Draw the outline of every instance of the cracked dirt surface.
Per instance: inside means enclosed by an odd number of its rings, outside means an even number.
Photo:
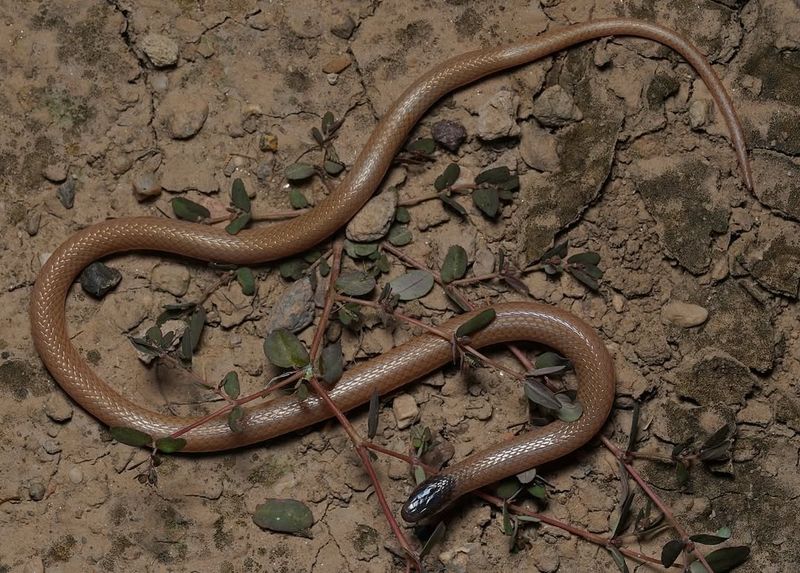
[[[464,245],[476,275],[487,272],[501,247],[521,266],[558,240],[603,255],[601,293],[593,295],[567,275],[553,281],[536,272],[523,277],[534,298],[571,310],[596,326],[614,354],[619,378],[616,408],[604,433],[624,445],[635,399],[643,401],[639,449],[667,451],[689,437],[707,435],[728,420],[738,425],[731,475],[696,468],[682,491],[670,466],[636,462],[692,533],[731,526],[735,543],[753,550],[742,571],[791,572],[800,560],[796,508],[800,494],[800,338],[797,333],[800,196],[800,8],[791,0],[764,0],[498,3],[407,1],[100,1],[0,2],[0,347],[0,571],[402,571],[389,530],[344,432],[333,422],[256,447],[215,455],[168,457],[160,468],[158,489],[135,481],[147,454],[112,441],[106,429],[69,401],[45,372],[31,344],[26,308],[31,286],[44,259],[73,231],[110,217],[172,214],[168,201],[179,193],[223,213],[232,180],[241,177],[260,211],[288,209],[284,168],[300,159],[316,160],[310,131],[327,111],[346,119],[334,144],[342,162],[350,166],[380,116],[412,79],[451,55],[532,35],[568,23],[618,14],[659,22],[687,34],[710,58],[737,105],[751,153],[756,189],[749,193],[741,183],[725,126],[696,74],[669,50],[645,41],[618,39],[595,42],[480,82],[445,98],[421,121],[412,138],[429,136],[436,121],[462,123],[468,137],[455,154],[439,147],[432,165],[399,165],[386,177],[403,201],[431,193],[434,178],[453,160],[470,175],[504,164],[520,175],[521,191],[494,222],[482,217],[469,201],[469,222],[431,200],[409,208],[413,241],[402,250],[436,268],[452,243]],[[198,412],[206,395],[140,363],[125,337],[152,322],[164,304],[196,299],[218,279],[206,265],[152,254],[131,254],[107,261],[123,273],[121,284],[99,302],[75,288],[67,308],[75,343],[110,384],[150,405]],[[524,528],[519,552],[509,553],[500,511],[466,498],[447,516],[448,534],[427,560],[430,571],[600,571],[615,567],[607,551],[550,526]],[[406,390],[420,406],[420,422],[454,445],[457,459],[502,436],[528,416],[523,395],[488,369],[463,377],[451,366]],[[213,382],[235,367],[252,390],[272,375],[261,348],[268,316],[288,284],[270,264],[258,268],[258,295],[246,298],[236,286],[220,287],[209,300],[209,323],[194,368]],[[550,485],[546,513],[593,532],[608,534],[621,496],[615,461],[596,443],[543,471]],[[310,539],[260,531],[250,519],[255,506],[274,496],[306,501],[315,516]],[[342,333],[346,358],[364,359],[408,338],[412,331],[377,328],[364,340]],[[381,457],[377,465],[391,503],[398,509],[413,485],[405,465]],[[379,443],[406,452],[410,430],[399,430],[388,395],[380,414]],[[408,312],[437,324],[454,311],[446,296],[436,291],[408,307]],[[664,307],[674,301],[700,306],[709,314],[699,326],[684,328],[665,318]],[[463,291],[476,304],[522,296],[494,283]],[[667,536],[630,547],[657,556]],[[301,188],[312,201],[326,191],[317,181]],[[70,209],[57,197],[67,186],[76,194]],[[156,191],[140,203],[134,186]],[[361,410],[352,419],[363,428],[367,417]],[[552,101],[570,104],[554,116]],[[310,342],[313,326],[299,335]]]

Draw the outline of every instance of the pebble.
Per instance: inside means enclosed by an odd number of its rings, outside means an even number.
[[[58,187],[57,192],[57,196],[62,205],[67,209],[72,209],[74,205],[74,201],[75,197],[77,184],[75,179],[70,178]]]
[[[188,290],[190,275],[188,269],[184,266],[173,263],[160,263],[154,267],[151,273],[151,285],[158,290],[172,294],[179,297],[185,295]]]
[[[209,106],[207,100],[181,92],[173,92],[166,99],[160,110],[170,136],[174,139],[189,139],[200,131],[208,116]]]
[[[689,115],[690,127],[695,130],[696,130],[706,124],[710,116],[711,106],[709,100],[700,99],[696,99],[689,105]]]
[[[258,165],[255,171],[255,175],[260,183],[265,184],[268,182],[270,177],[272,173],[272,167],[270,162],[266,160],[262,160]]]
[[[348,40],[352,35],[356,25],[353,19],[349,15],[345,14],[338,17],[330,29],[332,34],[342,39]]]
[[[41,442],[42,447],[48,454],[53,455],[61,452],[62,448],[60,444],[57,440],[51,439],[46,439]]]
[[[617,313],[622,313],[624,309],[625,301],[624,297],[618,293],[614,293],[611,300],[612,306]]]
[[[50,164],[45,167],[42,174],[45,179],[54,183],[60,183],[66,180],[68,173],[68,167],[66,163],[62,162],[59,162]]]
[[[538,171],[557,171],[560,166],[560,162],[557,150],[557,138],[553,135],[539,126],[535,121],[523,123],[520,129],[520,140],[519,153],[526,165]]]
[[[547,127],[561,127],[575,121],[580,121],[584,116],[575,103],[571,95],[564,90],[561,86],[555,85],[545,90],[534,100],[532,112],[535,118],[543,125]]]
[[[433,125],[432,132],[433,138],[437,144],[452,152],[457,152],[459,148],[466,140],[467,134],[465,127],[459,122],[450,120],[442,120],[437,122]]]
[[[83,481],[84,477],[82,470],[79,467],[75,466],[69,470],[68,475],[70,481],[75,484],[79,484]]]
[[[415,400],[410,394],[403,393],[396,396],[393,401],[392,408],[397,424],[398,429],[404,429],[409,427],[417,420],[419,413],[419,409]]]
[[[322,71],[327,74],[339,74],[351,65],[351,60],[349,56],[343,54],[343,55],[336,56],[326,62],[322,67]]]
[[[38,481],[34,481],[29,484],[28,488],[28,492],[30,497],[33,501],[40,501],[44,498],[46,491],[45,485]]]
[[[513,137],[519,134],[520,129],[516,121],[516,116],[519,105],[519,97],[515,92],[502,88],[483,104],[478,110],[477,133],[480,138],[487,141],[508,137]]]
[[[38,209],[29,212],[26,218],[25,229],[29,236],[35,236],[38,232],[40,226],[41,218],[41,213]]]
[[[394,218],[398,198],[395,190],[391,189],[384,192],[368,201],[349,223],[346,228],[346,235],[349,240],[360,242],[366,242],[378,240],[385,236]]]
[[[79,279],[82,288],[85,292],[98,299],[102,298],[121,281],[122,276],[119,270],[109,267],[101,262],[93,262],[81,272]]]
[[[176,64],[178,59],[179,49],[177,42],[168,37],[158,34],[147,34],[139,42],[140,46],[154,66],[158,68],[172,66]]]
[[[60,392],[53,392],[46,400],[44,407],[45,412],[48,417],[55,422],[62,423],[69,421],[73,415],[73,407]]]
[[[267,320],[266,331],[267,335],[277,329],[283,328],[292,332],[299,332],[305,328],[313,322],[315,307],[313,298],[314,292],[309,278],[304,278],[293,283],[281,296],[273,307]]]
[[[683,328],[690,328],[704,323],[708,317],[708,311],[704,308],[700,306],[688,303],[677,301],[672,301],[662,308],[662,320]]]
[[[332,86],[337,84],[338,83],[339,75],[335,73],[330,73],[326,75],[326,79],[328,83]]]
[[[133,187],[133,194],[137,201],[141,202],[158,196],[161,194],[162,190],[158,176],[155,173],[149,172],[147,173],[140,173],[134,178],[132,183]]]
[[[267,14],[262,11],[247,18],[247,24],[252,28],[261,31],[267,30],[270,25],[270,19]]]

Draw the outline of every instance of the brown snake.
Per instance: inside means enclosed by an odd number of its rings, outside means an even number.
[[[432,104],[452,90],[499,71],[533,61],[582,42],[606,36],[636,36],[669,46],[685,58],[705,81],[727,123],[746,186],[753,187],[742,130],[727,92],[702,54],[684,38],[664,27],[634,20],[618,19],[593,21],[555,30],[513,45],[470,52],[444,62],[411,85],[379,123],[340,186],[312,210],[293,220],[231,235],[218,228],[160,218],[124,218],[97,223],[73,234],[52,254],[40,272],[32,292],[30,314],[34,344],[53,377],[76,402],[107,425],[132,427],[156,437],[166,436],[192,423],[195,419],[159,414],[126,399],[97,376],[69,339],[65,315],[66,296],[84,266],[109,254],[134,250],[162,251],[209,261],[250,264],[279,259],[310,248],[343,227],[373,194],[415,124]],[[577,397],[583,406],[583,416],[574,423],[553,422],[473,455],[420,485],[402,508],[402,516],[410,522],[435,513],[464,493],[563,456],[579,447],[600,431],[610,411],[614,396],[614,373],[611,359],[602,341],[585,322],[559,309],[528,302],[497,304],[497,318],[490,326],[473,336],[472,344],[477,347],[506,341],[529,340],[540,342],[560,351],[572,362],[580,382]],[[449,342],[428,333],[346,372],[329,394],[343,412],[367,402],[374,390],[383,395],[444,365],[452,358]],[[318,397],[312,396],[300,401],[290,396],[249,408],[242,432],[232,433],[225,419],[218,418],[187,433],[187,451],[215,451],[243,446],[291,432],[333,416]],[[439,328],[452,333],[470,314],[455,317]]]

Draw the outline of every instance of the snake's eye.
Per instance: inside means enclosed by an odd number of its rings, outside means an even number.
[[[454,499],[452,494],[455,488],[455,484],[452,478],[447,476],[434,476],[421,484],[417,487],[403,506],[401,512],[403,519],[408,522],[415,522],[439,512]]]

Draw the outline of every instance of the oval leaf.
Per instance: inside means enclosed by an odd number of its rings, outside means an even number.
[[[334,384],[341,378],[343,371],[343,360],[341,347],[341,343],[338,341],[333,344],[324,347],[320,356],[319,363],[319,373],[321,377],[329,386]]]
[[[308,207],[309,205],[308,201],[303,193],[299,190],[295,188],[291,188],[289,191],[289,198],[290,206],[294,209],[302,209]]]
[[[240,231],[250,222],[251,218],[251,212],[243,212],[236,217],[229,223],[225,227],[226,232],[232,235],[236,234]]]
[[[265,354],[271,363],[282,368],[300,368],[304,367],[308,364],[310,359],[307,351],[301,342],[295,335],[284,329],[277,329],[269,334],[264,343]]]
[[[425,296],[433,288],[434,282],[433,276],[430,272],[421,270],[413,270],[396,278],[389,283],[392,293],[398,296],[400,300],[405,301],[413,300]]]
[[[176,197],[171,200],[171,203],[175,216],[180,219],[195,222],[201,221],[210,217],[210,211],[205,207],[201,205],[183,197]]]
[[[431,138],[421,138],[423,139],[418,139],[408,145],[406,149],[411,152],[420,153],[426,155],[431,155],[435,150],[435,141]]]
[[[361,296],[369,294],[373,290],[376,285],[375,279],[367,273],[362,271],[346,271],[340,275],[335,284],[337,290],[349,296]]]
[[[243,429],[241,424],[241,420],[243,419],[245,411],[241,406],[237,405],[230,411],[227,418],[227,422],[230,429],[234,432],[239,432]]]
[[[465,322],[456,330],[456,338],[462,338],[470,335],[488,326],[496,317],[496,310],[489,308],[482,311]]]
[[[157,440],[155,444],[158,450],[166,454],[177,452],[181,450],[186,446],[187,442],[185,439],[181,438],[164,437]]]
[[[410,214],[407,208],[403,206],[397,208],[395,215],[395,221],[399,223],[403,223],[404,224],[410,222]]]
[[[323,168],[328,174],[332,176],[336,176],[344,170],[344,165],[340,163],[333,161],[329,160],[325,160],[323,164]]]
[[[279,272],[282,277],[286,279],[297,280],[302,277],[304,272],[310,265],[302,259],[294,258],[295,259],[290,259],[283,262],[279,265]]]
[[[583,252],[570,256],[567,260],[568,263],[576,264],[595,265],[599,264],[600,258],[600,254],[593,252]]]
[[[466,218],[467,213],[464,207],[453,198],[443,192],[438,194],[439,199],[445,204],[445,206],[451,209],[461,216]]]
[[[374,438],[377,433],[378,426],[380,405],[379,394],[377,391],[373,391],[370,397],[368,413],[368,438],[370,439]]]
[[[536,369],[540,369],[558,366],[563,366],[568,364],[568,360],[565,358],[554,352],[544,352],[536,357],[535,362]]]
[[[459,245],[453,245],[448,250],[441,271],[441,278],[444,283],[448,283],[463,278],[466,273],[468,262],[467,254],[464,248]]]
[[[302,181],[311,177],[315,172],[314,166],[304,163],[295,163],[285,168],[285,177],[290,181]]]
[[[301,502],[289,499],[273,499],[257,506],[253,519],[254,523],[263,529],[279,532],[290,533],[296,533],[309,529],[314,523],[313,515],[310,509]]]
[[[227,373],[222,382],[222,386],[223,390],[228,397],[235,399],[240,395],[240,384],[238,375],[236,371],[231,371]]]
[[[490,218],[495,218],[499,211],[500,200],[497,190],[492,188],[481,188],[473,190],[472,197],[475,206]]]
[[[617,566],[621,573],[630,573],[623,555],[621,553],[617,548],[613,546],[609,546],[608,549],[611,555],[613,560]]]
[[[510,179],[511,175],[508,166],[501,166],[494,168],[482,172],[476,176],[475,183],[479,185],[483,183],[497,184],[502,183]]]
[[[542,383],[536,380],[526,380],[524,383],[524,391],[527,398],[534,403],[553,410],[560,410],[561,404],[554,393]]]
[[[231,192],[231,201],[234,206],[245,212],[250,212],[251,208],[251,201],[246,191],[244,183],[239,177],[233,181]]]
[[[206,313],[203,307],[198,306],[193,313],[189,322],[189,333],[192,354],[195,351],[199,343],[204,327],[206,319]]]
[[[456,163],[452,163],[447,166],[442,174],[438,176],[434,182],[434,186],[437,191],[441,191],[453,185],[457,180],[460,174],[460,168]]]
[[[240,284],[243,294],[249,296],[253,295],[255,292],[255,280],[254,275],[251,269],[247,267],[241,267],[236,270],[236,281]]]
[[[390,243],[395,246],[404,246],[410,243],[413,237],[410,231],[406,225],[393,225],[390,229],[387,238]]]
[[[715,573],[724,573],[729,571],[743,563],[748,559],[751,550],[745,546],[737,546],[735,547],[728,547],[716,550],[704,557]],[[690,573],[705,573],[706,570],[702,563],[696,561],[691,564],[689,569]]]
[[[582,415],[582,405],[578,401],[573,401],[567,396],[563,394],[557,394],[556,398],[561,404],[557,414],[558,419],[567,422],[573,422],[578,420]]]
[[[149,446],[152,442],[152,438],[148,434],[132,428],[124,427],[111,427],[110,432],[113,438],[119,442],[128,445],[136,447]]]

